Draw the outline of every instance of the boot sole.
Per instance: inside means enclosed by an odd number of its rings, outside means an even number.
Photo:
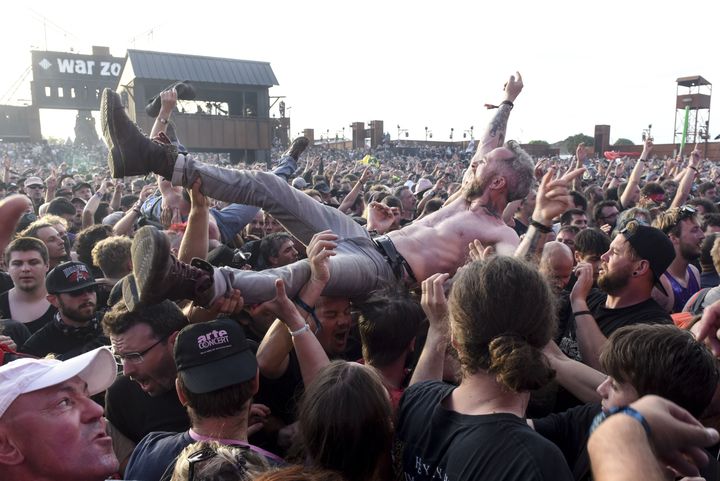
[[[170,261],[170,243],[164,233],[151,226],[146,226],[137,231],[131,247],[131,254],[138,302],[140,306],[160,302],[166,298],[165,294],[166,290],[162,283],[168,272]]]
[[[138,292],[137,290],[137,286],[135,282],[134,275],[130,274],[122,279],[121,281],[122,298],[128,310],[132,312],[140,305]]]
[[[117,95],[112,89],[105,88],[101,96],[101,124],[104,138],[108,144],[109,153],[108,154],[108,164],[112,178],[124,178],[124,159],[116,137],[113,119],[113,111],[116,107]]]

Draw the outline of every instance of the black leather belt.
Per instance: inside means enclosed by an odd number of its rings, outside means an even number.
[[[413,282],[418,282],[410,266],[404,257],[397,251],[395,246],[391,239],[386,234],[372,239],[378,251],[386,260],[390,266],[396,278],[402,282],[405,273],[409,276]]]

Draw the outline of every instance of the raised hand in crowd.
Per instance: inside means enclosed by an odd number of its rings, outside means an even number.
[[[481,242],[477,238],[468,244],[469,252],[469,257],[471,261],[484,260],[491,256],[495,254],[494,246],[490,245],[491,246],[484,247]]]
[[[515,255],[520,257],[539,256],[546,237],[550,230],[555,218],[559,216],[569,208],[571,200],[569,193],[572,180],[585,172],[584,168],[572,170],[558,179],[554,179],[556,172],[556,168],[552,166],[543,177],[538,188],[536,199],[535,208],[531,218],[532,224],[517,249]],[[541,232],[535,224],[544,226]]]
[[[176,106],[178,98],[176,89],[172,88],[164,91],[160,93],[161,104],[160,115],[164,114],[166,119],[172,113]]]
[[[157,185],[155,184],[148,184],[144,186],[143,186],[140,192],[139,196],[139,200],[144,203],[148,198],[150,195],[154,193],[157,189]]]
[[[222,318],[239,314],[244,308],[244,300],[240,290],[236,289],[232,289],[228,296],[224,296],[218,299],[211,305],[207,308],[205,308],[191,304],[186,310],[187,316],[190,323],[196,323],[207,322],[215,319]]]
[[[523,89],[523,81],[520,72],[516,72],[516,75],[511,75],[508,81],[505,83],[504,88],[505,96],[504,100],[514,102]]]
[[[336,255],[335,249],[337,245],[338,236],[329,230],[325,230],[314,235],[307,247],[307,255],[310,262],[311,270],[311,276],[310,281],[320,283],[324,286],[330,281],[329,258]]]
[[[444,285],[450,276],[446,273],[439,273],[431,276],[422,282],[421,306],[429,321],[429,327],[426,341],[409,385],[428,380],[438,380],[442,379],[445,355],[450,338],[450,329],[448,317],[448,308]]]
[[[390,207],[379,202],[373,201],[368,205],[368,216],[367,229],[370,231],[375,231],[380,234],[385,234],[391,227],[394,221],[394,215]]]
[[[691,330],[699,342],[704,342],[712,351],[716,357],[720,357],[720,301],[718,301],[704,308],[701,319],[692,326]]]
[[[263,404],[257,403],[252,403],[250,409],[248,423],[248,437],[262,430],[267,420],[271,413],[271,411],[269,407]]]

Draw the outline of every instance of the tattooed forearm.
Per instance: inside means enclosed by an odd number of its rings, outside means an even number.
[[[480,151],[481,150],[483,154],[503,145],[505,138],[509,116],[512,109],[508,104],[501,104],[498,108],[496,113],[484,134]]]
[[[540,231],[533,226],[530,226],[523,239],[516,249],[515,256],[518,257],[537,262],[538,261],[548,235]]]

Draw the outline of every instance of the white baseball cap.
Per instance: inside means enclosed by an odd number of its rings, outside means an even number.
[[[117,375],[118,368],[113,355],[108,347],[101,347],[66,360],[23,358],[8,363],[0,367],[0,418],[14,401],[21,395],[59,384],[72,378],[78,376],[87,383],[89,394],[94,395],[107,389],[114,381]]]

